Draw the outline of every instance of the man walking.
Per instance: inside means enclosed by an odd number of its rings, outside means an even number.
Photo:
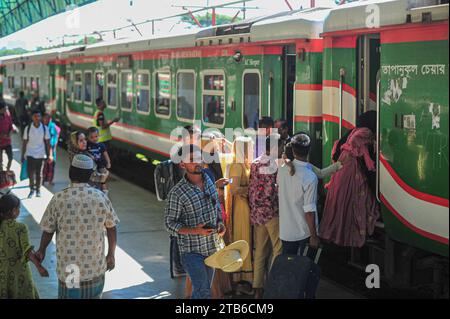
[[[104,112],[106,105],[102,98],[96,98],[96,104],[98,109],[94,115],[93,125],[99,129],[99,138],[98,142],[103,143],[109,149],[109,144],[112,139],[110,128],[111,125],[119,121],[121,117],[116,117],[111,121],[107,121]]]
[[[87,185],[94,170],[94,161],[89,157],[82,154],[74,155],[69,171],[70,183],[69,187],[55,194],[47,207],[40,223],[41,228],[43,232],[39,249],[36,253],[41,261],[45,258],[46,249],[56,231],[57,235],[56,241],[58,288],[58,299],[86,299],[101,298],[105,281],[105,272],[115,268],[116,228],[119,220],[109,199],[103,192]],[[104,233],[106,229],[108,244],[108,252],[106,258],[104,254],[105,248]]]
[[[26,158],[27,160],[27,169],[30,182],[30,192],[28,196],[30,198],[36,193],[37,198],[41,196],[40,189],[42,182],[43,161],[46,159],[50,162],[53,160],[51,152],[49,131],[47,127],[41,123],[41,114],[39,110],[34,110],[32,113],[32,123],[25,128],[23,136],[22,153],[22,164]]]
[[[273,261],[281,252],[282,245],[279,236],[278,195],[278,190],[276,182],[277,174],[277,159],[281,158],[282,146],[283,141],[276,135],[269,135],[266,139],[266,153],[255,159],[251,165],[249,185],[249,192],[250,218],[251,222],[254,227],[255,248],[254,261],[254,276],[253,285],[255,300],[263,297],[264,278],[267,271],[268,259],[272,251],[272,258],[270,265]]]
[[[0,171],[4,170],[3,169],[3,150],[7,154],[8,162],[6,167],[6,171],[10,171],[13,156],[12,151],[11,138],[11,134],[13,130],[13,125],[11,116],[7,110],[6,105],[4,101],[0,101]]]
[[[173,187],[168,196],[165,212],[165,227],[171,235],[177,236],[182,265],[192,281],[193,289],[191,299],[211,299],[211,285],[215,270],[205,265],[204,260],[222,248],[218,237],[223,237],[226,229],[223,223],[217,190],[213,182],[203,170],[202,163],[202,150],[196,145],[184,145],[179,149],[178,156],[181,160],[180,167],[185,170],[185,175],[178,184]]]

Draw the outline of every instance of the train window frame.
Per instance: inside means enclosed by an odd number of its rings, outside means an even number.
[[[219,128],[224,128],[226,121],[226,112],[227,102],[226,87],[227,81],[226,74],[224,69],[208,69],[204,70],[200,73],[201,79],[201,119],[203,124],[208,127]],[[206,122],[204,120],[204,95],[219,95],[223,95],[224,99],[224,119],[222,125]],[[208,75],[222,75],[224,83],[222,91],[214,90],[204,90],[204,77]],[[220,94],[216,93],[223,92]]]
[[[153,99],[153,103],[154,113],[156,117],[166,119],[170,119],[172,114],[172,73],[170,69],[171,68],[162,68],[157,70],[156,69],[153,73],[154,85],[154,91],[153,89],[154,94]],[[169,73],[170,81],[170,88],[169,109],[169,114],[167,115],[161,114],[157,112],[156,111],[157,105],[156,101],[157,95],[157,78],[156,78],[158,73]]]
[[[83,103],[83,75],[81,70],[77,70],[79,71],[74,71],[73,92],[73,101],[76,103]],[[76,99],[75,90],[76,92],[75,87],[76,85],[80,85],[81,87],[80,101]],[[81,81],[76,81],[76,76],[78,74],[80,74]]]
[[[244,96],[245,98],[244,89],[244,79],[246,74],[257,74],[259,79],[259,108],[258,121],[261,117],[262,107],[262,78],[261,73],[259,69],[245,69],[242,74],[241,83],[241,93],[242,91],[241,98],[241,124],[244,131],[250,129],[244,127]],[[255,129],[258,130],[258,128]]]
[[[192,123],[195,121],[196,117],[197,92],[197,72],[193,69],[178,69],[176,73],[176,82],[175,89],[176,93],[175,95],[176,99],[175,106],[175,112],[177,120],[181,122]],[[189,73],[194,75],[194,111],[193,118],[191,119],[180,117],[178,115],[178,75],[181,73]]]
[[[84,70],[83,72],[83,76],[82,81],[83,85],[82,98],[83,104],[90,105],[94,104],[93,103],[93,76],[92,78],[93,73],[92,70]],[[91,95],[91,99],[90,101],[86,101],[85,86],[86,74],[89,73],[90,73],[91,86],[90,90]]]
[[[106,78],[104,70],[100,69],[96,69],[93,73],[93,79],[94,79],[93,83],[94,89],[93,87],[94,93],[94,98],[93,100],[95,105],[97,97],[97,74],[101,73],[102,74],[103,74],[104,81],[103,88],[103,93],[101,97],[104,101],[105,99],[105,95],[106,89],[105,91],[106,85]]]
[[[40,93],[40,78],[39,76],[35,76],[36,89],[38,93],[39,91]]]
[[[135,88],[134,81],[133,73],[132,69],[122,69],[124,70],[120,70],[118,78],[119,86],[119,93],[120,99],[118,96],[119,100],[119,106],[121,111],[127,112],[131,112],[133,111],[134,97],[134,86]],[[131,101],[131,107],[129,108],[123,108],[122,103],[122,97],[121,99],[122,91],[122,74],[124,74],[125,73],[130,73],[131,75],[132,80],[131,89],[133,95]]]
[[[137,69],[135,76],[135,84],[136,82],[135,89],[135,97],[136,113],[143,115],[150,115],[151,111],[152,103],[153,100],[151,94],[151,82],[152,76],[150,71],[149,70],[141,69]],[[137,99],[141,89],[148,90],[149,102],[148,111],[143,111],[138,109],[138,106]],[[145,85],[139,85],[138,78],[139,74],[144,74],[148,75],[148,77],[149,81],[147,86]]]
[[[65,85],[66,97],[66,101],[68,101],[72,102],[73,100],[73,92],[74,94],[73,85],[74,79],[73,75],[73,71],[66,71],[65,74]],[[69,84],[67,80],[67,74],[71,75],[70,76],[70,80],[72,83],[72,92],[69,92]]]
[[[106,89],[107,87],[106,94],[106,102],[107,108],[115,110],[119,109],[118,108],[118,101],[117,86],[117,82],[119,81],[118,77],[118,73],[117,70],[108,70],[106,73]],[[109,104],[108,91],[109,87],[115,87],[116,89],[115,99],[116,105],[111,105]],[[116,80],[115,84],[110,84],[108,81],[108,75],[110,74],[115,74],[116,76]]]
[[[29,87],[29,88],[31,92],[35,91],[33,87],[34,77],[35,76],[30,76]]]

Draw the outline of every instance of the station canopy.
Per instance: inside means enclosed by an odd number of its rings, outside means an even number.
[[[65,11],[69,8],[75,6],[79,7],[97,1],[95,0],[0,0],[0,38],[4,37],[49,17]]]

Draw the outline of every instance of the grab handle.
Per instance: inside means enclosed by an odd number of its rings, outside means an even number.
[[[380,201],[379,195],[380,189],[380,136],[380,86],[381,80],[377,80],[376,92],[377,96],[376,101],[376,198],[379,203]]]
[[[342,130],[343,112],[343,89],[345,73],[345,69],[343,68],[342,67],[339,71],[339,138],[343,137],[342,136]]]

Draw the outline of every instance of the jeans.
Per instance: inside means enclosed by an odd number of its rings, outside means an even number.
[[[296,255],[302,255],[304,249],[309,242],[309,236],[308,238],[298,241],[286,241],[282,240],[282,252],[283,254]]]
[[[191,299],[211,299],[211,288],[212,282],[214,275],[214,269],[207,266],[204,262],[207,257],[197,253],[182,253],[181,257],[181,261],[184,268],[191,280],[192,284],[192,292]]]
[[[32,190],[39,191],[42,183],[43,163],[45,159],[36,159],[32,157],[28,156],[27,159],[27,166],[28,174],[30,182],[30,189]]]

